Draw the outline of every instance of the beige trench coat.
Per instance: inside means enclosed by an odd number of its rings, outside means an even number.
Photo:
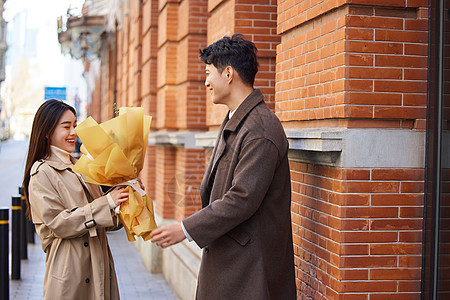
[[[29,187],[29,194],[32,218],[41,241],[42,248],[46,254],[44,285],[44,299],[81,299],[85,300],[94,299],[119,299],[119,295],[113,259],[109,247],[105,231],[109,229],[117,229],[119,224],[116,218],[110,209],[106,196],[102,196],[100,187],[89,184],[83,184],[80,178],[56,156],[52,155],[47,159],[35,162],[31,170],[31,177]]]

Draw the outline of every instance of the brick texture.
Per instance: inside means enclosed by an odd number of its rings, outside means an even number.
[[[198,51],[206,42],[207,2],[195,0],[186,0],[182,1],[159,1],[157,20],[158,28],[156,63],[157,67],[156,86],[156,130],[185,131],[206,131],[206,97],[203,84],[204,70],[198,60]],[[170,162],[174,171],[171,178],[160,182],[165,188],[167,193],[165,197],[157,196],[156,202],[163,202],[157,208],[157,213],[164,218],[175,218],[180,221],[201,208],[198,192],[205,166],[203,160],[204,150],[180,149],[172,148],[175,153]],[[156,168],[156,172],[160,171]]]
[[[424,173],[422,169],[343,169],[291,162],[292,190],[292,214],[295,258],[299,298],[334,299],[350,294],[359,299],[366,299],[376,292],[395,293],[402,297],[419,298],[420,289],[402,289],[401,284],[413,284],[420,286],[422,239],[423,189],[402,191],[402,185],[416,184],[423,187]]]
[[[168,219],[175,219],[175,211],[176,201],[174,189],[171,189],[176,175],[176,168],[174,164],[176,161],[176,149],[169,147],[156,147],[156,193],[155,197],[156,201],[156,211],[161,218]]]
[[[286,12],[279,13],[278,30],[282,35],[282,41],[278,47],[277,63],[276,110],[282,121],[308,121],[328,119],[367,119],[359,123],[361,127],[373,127],[376,121],[382,121],[381,127],[409,128],[424,129],[424,121],[426,114],[426,100],[428,20],[422,14],[422,9],[403,5],[392,5],[395,7],[361,6],[347,5],[338,7],[330,6],[332,1],[327,1],[303,11],[300,6],[289,7],[290,0],[279,6],[286,7]],[[298,10],[298,16],[287,19],[289,11],[293,12]],[[326,8],[337,8],[325,14],[320,12]],[[347,126],[349,122],[341,122],[340,126]],[[402,1],[387,1],[398,3]]]

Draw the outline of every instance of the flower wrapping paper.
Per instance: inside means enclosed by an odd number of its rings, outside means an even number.
[[[75,130],[83,144],[81,148],[82,155],[73,167],[73,171],[83,175],[86,182],[102,185],[112,186],[120,184],[128,185],[125,190],[129,193],[128,200],[120,205],[118,216],[126,230],[128,241],[135,241],[135,236],[140,236],[145,240],[149,240],[151,231],[157,228],[154,217],[153,202],[143,190],[131,188],[135,183],[127,182],[136,179],[143,166],[151,120],[151,116],[145,116],[142,107],[126,107],[120,109],[117,117],[103,123],[98,124],[91,116],[78,125]]]

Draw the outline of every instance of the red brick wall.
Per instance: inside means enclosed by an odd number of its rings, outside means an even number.
[[[427,1],[383,1],[332,1],[295,3],[291,1],[279,1],[278,17],[278,33],[282,37],[277,49],[276,93],[275,111],[286,127],[299,130],[310,128],[366,128],[420,130],[425,129],[427,64]],[[291,161],[293,197],[292,209],[298,293],[298,298],[330,299],[419,299],[420,293],[421,249],[423,194],[423,169],[360,168],[356,169],[327,167]]]
[[[335,8],[330,0],[308,9],[304,6],[285,7],[292,2],[286,1],[279,6],[284,8],[280,13],[278,31],[282,38],[282,43],[278,46],[277,85],[277,111],[281,121],[310,121],[297,126],[306,127],[355,127],[425,128],[426,100],[427,42],[427,1],[408,2],[410,6],[400,5],[406,1],[381,1],[378,6],[365,6],[343,5],[328,13],[318,14],[318,8]],[[297,8],[301,13],[297,16],[292,14]]]
[[[101,97],[100,80],[96,78],[95,83],[95,88],[91,96],[91,102],[88,109],[88,115],[93,117],[96,121],[100,123],[101,121],[101,107],[100,109],[101,101]]]
[[[174,179],[176,175],[176,149],[171,147],[156,147],[156,193],[155,197],[156,207],[156,213],[161,217],[165,219],[175,219],[176,192]]]
[[[291,162],[291,171],[293,196],[292,211],[295,257],[299,298],[334,299],[340,297],[352,299],[367,299],[369,293],[371,299],[388,299],[393,298],[416,299],[420,290],[422,218],[423,202],[423,169],[343,169]]]
[[[205,100],[204,73],[204,67],[199,62],[199,49],[205,45],[206,41],[206,23],[208,15],[205,1],[195,0],[185,0],[180,2],[178,13],[178,32],[177,36],[178,42],[176,83],[177,81],[177,97],[176,102],[177,128],[183,129],[200,130],[205,130],[206,110]]]
[[[203,77],[204,71],[198,62],[198,51],[206,42],[206,31],[207,11],[205,2],[196,0],[185,0],[181,1],[159,1],[158,15],[157,69],[156,88],[157,92],[156,129],[164,131],[205,131],[206,110]],[[157,168],[156,172],[164,171],[164,177],[173,176],[168,180],[157,180],[157,189],[166,190],[168,196],[157,197],[157,213],[161,216],[180,220],[201,208],[198,190],[201,181],[197,178],[203,174],[204,170],[203,158],[199,160],[197,156],[202,157],[204,150],[185,149],[181,148],[174,150],[176,154],[173,160],[169,162],[175,169],[174,173],[168,168],[161,170]],[[175,212],[171,211],[175,204]],[[158,203],[162,201],[166,203]]]
[[[151,131],[155,131],[157,116],[156,111],[157,103],[156,76],[157,66],[156,62],[157,56],[157,28],[158,24],[157,20],[158,12],[158,1],[152,0],[143,1],[141,8],[142,20],[140,23],[142,27],[141,36],[142,34],[140,49],[141,52],[140,61],[141,68],[137,71],[140,73],[140,80],[141,106],[144,107],[145,114],[152,116]],[[142,179],[145,184],[147,193],[152,199],[156,199],[156,146],[152,145],[147,147],[145,161],[145,165],[141,173]]]
[[[143,170],[141,171],[140,175],[141,179],[144,184],[147,193],[151,199],[156,199],[156,146],[151,145],[147,147]]]
[[[176,128],[176,97],[177,51],[177,45],[178,1],[160,1],[159,6],[158,31],[158,47],[157,70],[157,113],[158,117],[157,124],[158,129],[172,129]]]

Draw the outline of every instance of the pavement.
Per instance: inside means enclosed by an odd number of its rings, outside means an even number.
[[[178,299],[166,281],[162,274],[152,274],[147,271],[133,242],[128,241],[124,229],[107,233],[111,251],[114,259],[121,300],[136,300],[145,299],[166,300]],[[45,268],[45,253],[42,251],[39,238],[35,234],[35,244],[27,244],[28,259],[21,260],[21,280],[10,280],[10,300],[23,300],[28,299],[37,300],[43,298],[43,283]],[[0,207],[11,207],[11,196],[18,193],[18,188],[21,184],[28,145],[28,141],[10,140],[1,142],[0,149]],[[11,250],[11,238],[8,244]],[[11,269],[11,260],[9,262]]]
[[[124,229],[117,231],[108,233],[108,238],[115,265],[119,287],[120,296],[122,300],[138,300],[142,299],[169,300],[176,300],[177,298],[168,284],[162,274],[153,274],[149,273],[142,262],[140,256],[133,243],[128,241]],[[35,244],[27,244],[28,259],[21,260],[21,280],[10,280],[10,300],[38,300],[42,299],[44,274],[45,270],[45,253],[42,251],[39,238],[35,234]]]

